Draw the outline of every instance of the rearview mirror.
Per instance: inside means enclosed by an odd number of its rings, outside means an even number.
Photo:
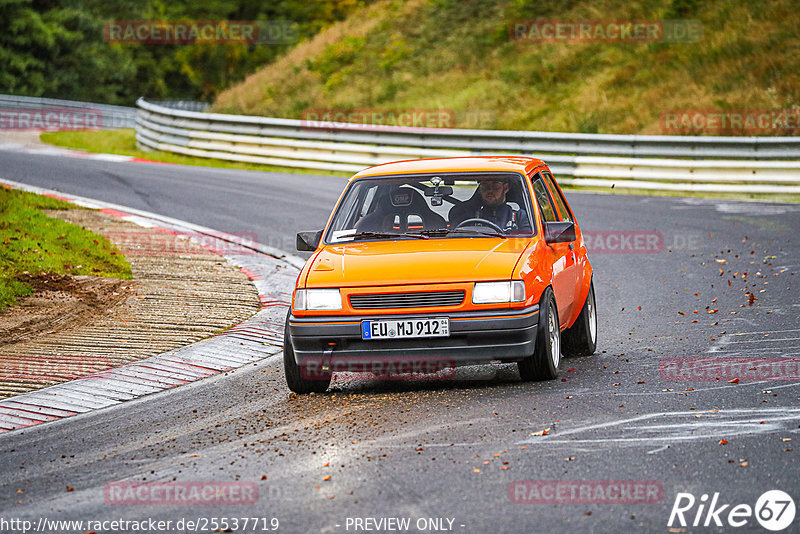
[[[563,222],[545,222],[545,241],[548,243],[560,243],[571,242],[576,239],[574,222],[565,221]]]
[[[322,230],[314,232],[298,232],[296,238],[296,249],[299,251],[304,251],[313,252],[318,248],[322,235]]]
[[[425,196],[429,197],[436,196],[447,196],[452,195],[454,191],[453,187],[449,186],[439,186],[435,189],[428,189],[424,191]]]

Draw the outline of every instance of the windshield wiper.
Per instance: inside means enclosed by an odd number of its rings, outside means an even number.
[[[340,236],[343,238],[352,238],[352,240],[374,238],[388,238],[405,237],[419,239],[430,239],[427,235],[412,233],[396,233],[374,232],[360,232],[352,235]]]
[[[463,233],[476,234],[493,237],[499,237],[505,239],[509,236],[488,230],[484,231],[475,229],[461,228],[456,228],[454,229],[444,229],[428,230],[421,232],[423,234],[427,236],[441,236],[453,233]]]

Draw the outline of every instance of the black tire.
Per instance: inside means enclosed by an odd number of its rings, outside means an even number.
[[[298,394],[322,393],[326,391],[330,384],[331,378],[331,373],[310,379],[303,376],[304,374],[303,370],[296,362],[290,334],[289,323],[289,318],[287,315],[284,337],[284,342],[283,359],[286,382],[290,390]]]
[[[562,348],[564,356],[587,356],[592,354],[596,351],[597,333],[597,317],[595,295],[592,282],[590,288],[580,314],[573,326],[563,332],[562,339]]]
[[[560,356],[561,337],[556,304],[552,289],[548,287],[543,293],[539,305],[539,316],[534,354],[517,363],[522,381],[538,381],[555,379],[558,375],[558,367]]]

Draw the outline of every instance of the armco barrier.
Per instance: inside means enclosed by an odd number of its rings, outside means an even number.
[[[497,154],[534,155],[547,161],[564,184],[597,186],[686,191],[800,194],[800,137],[708,137],[574,134],[542,132],[380,127],[373,128],[351,124],[207,113],[173,109],[140,99],[137,103],[136,138],[141,147],[195,156],[308,169],[354,172],[376,164],[405,159]]]

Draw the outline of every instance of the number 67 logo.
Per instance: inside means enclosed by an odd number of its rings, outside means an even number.
[[[761,495],[756,503],[756,517],[761,526],[772,531],[779,531],[785,529],[791,524],[795,517],[796,510],[794,501],[788,494],[780,490],[770,490]]]

